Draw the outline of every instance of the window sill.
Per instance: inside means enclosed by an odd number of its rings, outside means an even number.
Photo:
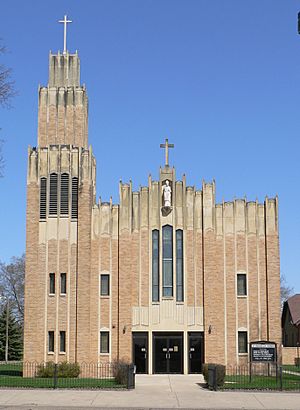
[[[65,293],[60,293],[61,298],[62,297],[66,297],[68,295]]]
[[[100,351],[100,356],[109,356],[109,353],[101,353]]]
[[[59,355],[66,355],[66,352],[59,352]]]
[[[247,295],[237,295],[237,298],[240,299],[245,299],[249,296]]]
[[[52,352],[48,352],[48,355],[54,355],[56,353]]]
[[[100,295],[100,299],[110,299],[110,295]]]
[[[51,297],[55,297],[55,293],[49,293],[48,296]]]
[[[244,352],[246,353],[238,353],[239,356],[248,356],[248,352]]]

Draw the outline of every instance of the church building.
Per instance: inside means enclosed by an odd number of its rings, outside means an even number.
[[[249,342],[260,340],[276,341],[280,345],[281,336],[280,315],[280,282],[278,220],[278,200],[266,198],[264,204],[239,198],[229,202],[216,203],[216,182],[203,182],[200,189],[186,185],[185,177],[177,180],[175,169],[169,165],[169,151],[172,146],[166,139],[164,144],[165,162],[159,170],[158,179],[149,178],[147,185],[134,192],[131,183],[119,183],[119,204],[96,201],[96,162],[92,149],[88,144],[88,102],[87,91],[80,81],[80,61],[77,52],[73,54],[65,50],[49,56],[49,81],[47,86],[40,86],[38,93],[38,125],[37,146],[28,150],[25,304],[24,362],[83,362],[104,363],[119,360],[134,362],[139,373],[201,373],[202,363],[243,364],[249,361]]]

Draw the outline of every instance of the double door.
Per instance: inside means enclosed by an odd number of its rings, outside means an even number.
[[[153,363],[153,367],[154,373],[183,373],[183,337],[182,333],[170,333],[166,334],[158,333],[153,333],[153,348],[154,352]]]

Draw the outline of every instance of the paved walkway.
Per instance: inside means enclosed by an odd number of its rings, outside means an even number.
[[[165,409],[175,408],[198,409],[231,409],[258,410],[262,409],[279,410],[287,409],[300,410],[300,393],[260,392],[215,392],[209,391],[201,386],[203,382],[202,376],[196,375],[158,375],[152,376],[139,374],[136,378],[136,389],[131,391],[71,390],[18,390],[0,389],[0,409],[29,409],[40,408],[49,409],[53,408],[66,409],[110,408]]]

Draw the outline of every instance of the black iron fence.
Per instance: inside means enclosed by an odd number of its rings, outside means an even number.
[[[240,366],[226,366],[223,376],[219,370],[218,366],[209,364],[208,369],[207,384],[210,389],[214,390],[221,389],[225,390],[227,389],[234,390],[238,389],[243,390],[271,390],[300,391],[300,367],[291,365],[289,366],[279,365],[275,363],[249,363],[248,365]]]
[[[93,389],[114,389],[118,388],[129,389],[135,388],[135,369],[133,364],[129,364],[117,362],[111,363],[57,363],[49,362],[45,363],[27,362],[0,362],[0,387],[37,388],[69,388],[80,389],[84,388]]]

